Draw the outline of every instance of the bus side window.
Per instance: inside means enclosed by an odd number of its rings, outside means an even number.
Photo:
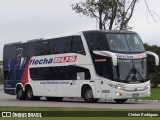
[[[69,48],[68,41],[69,40],[68,37],[62,37],[64,38],[59,38],[53,39],[50,46],[51,46],[51,54],[57,54],[68,53],[69,52]]]
[[[86,80],[90,80],[91,78],[90,72],[89,69],[77,66],[69,66],[69,67],[68,71],[69,69],[69,74],[70,78],[69,79],[73,80],[77,80],[77,74],[80,73],[84,73],[84,79]]]
[[[79,73],[84,73],[84,79],[86,80],[90,80],[91,79],[91,75],[90,74],[89,69],[88,69],[81,67],[77,67],[76,70],[77,68],[76,75]]]
[[[10,59],[11,57],[11,48],[9,46],[5,46],[4,48],[4,52],[3,56],[4,54],[3,58],[6,59]]]
[[[29,56],[38,56],[39,54],[39,50],[38,52],[39,48],[39,42],[31,42],[30,44],[29,42],[28,48],[29,52]]]
[[[45,42],[41,42],[39,46],[39,50],[38,50],[40,55],[49,55],[50,53],[50,46],[48,41],[43,41]]]
[[[90,34],[85,36],[88,46],[90,51],[97,50],[107,50],[108,48],[106,40],[105,40],[103,35],[94,33],[95,34]]]
[[[77,53],[81,54],[86,55],[82,41],[81,37],[79,36],[74,36],[72,40],[71,47],[71,52],[76,53]]]
[[[16,54],[17,50],[15,45],[12,45],[11,48],[11,58],[13,59],[17,59],[16,56],[17,58]]]
[[[47,41],[43,41],[45,42],[39,41],[41,42],[33,42],[29,43],[28,49],[29,51],[29,56],[36,56],[49,55],[50,53],[50,49],[49,42]]]

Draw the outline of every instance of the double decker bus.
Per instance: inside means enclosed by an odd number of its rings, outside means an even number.
[[[83,98],[85,102],[96,102],[100,99],[112,99],[119,103],[124,103],[128,98],[149,97],[150,95],[150,81],[148,77],[147,66],[147,54],[153,55],[155,58],[155,64],[159,66],[159,58],[154,52],[145,51],[142,41],[138,34],[134,32],[128,31],[100,31],[95,30],[91,31],[84,31],[76,34],[65,36],[53,38],[47,38],[31,40],[26,42],[20,42],[8,44],[4,45],[3,62],[4,84],[4,93],[12,95],[16,95],[19,100],[38,100],[42,97],[46,97],[47,100],[59,101],[66,97],[73,98],[77,97],[79,98]]]

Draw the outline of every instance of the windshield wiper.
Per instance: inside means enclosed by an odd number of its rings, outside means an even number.
[[[129,72],[125,80],[125,83],[128,82],[130,76],[131,77],[131,81],[135,81],[134,82],[141,80],[139,81],[144,81],[142,76],[139,72],[139,71],[134,68],[136,67],[133,67]],[[136,75],[138,75],[139,79],[138,80]]]
[[[131,68],[128,74],[127,75],[127,76],[124,82],[126,83],[129,79],[130,75],[131,77],[132,70],[135,74],[134,68]]]
[[[135,69],[137,74],[139,75],[139,78],[143,81],[144,81],[142,76],[139,72],[139,71]]]

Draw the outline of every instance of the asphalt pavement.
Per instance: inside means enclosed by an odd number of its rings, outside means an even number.
[[[134,100],[128,100],[126,103],[122,104],[118,104],[113,101],[109,100],[99,100],[99,102],[97,103],[86,103],[81,99],[70,99],[66,98],[61,102],[47,101],[44,96],[40,101],[39,101],[17,100],[15,95],[9,95],[4,93],[3,89],[3,85],[0,85],[0,107],[3,106],[9,106],[26,107],[74,107],[91,108],[99,108],[116,109],[149,109],[147,110],[151,109],[160,110],[160,102],[156,100],[157,101],[152,101]]]

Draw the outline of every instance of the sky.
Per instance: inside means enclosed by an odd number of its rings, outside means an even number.
[[[88,30],[94,30],[98,29],[98,27],[95,20],[85,16],[75,13],[72,9],[70,5],[80,1],[81,0],[0,0],[0,60],[4,59],[3,58],[3,48],[4,44],[16,42],[21,41],[25,41],[34,39],[47,37],[61,35],[76,33],[81,31]],[[144,0],[139,0],[135,9],[135,11],[129,25],[133,27],[132,30],[137,32],[141,37],[144,43],[147,43],[152,45],[156,45],[160,46],[160,20],[157,16],[157,22],[153,21],[149,15],[146,21],[146,6]],[[146,0],[151,10],[155,12],[160,15],[160,11],[159,7],[160,3],[160,0]]]

